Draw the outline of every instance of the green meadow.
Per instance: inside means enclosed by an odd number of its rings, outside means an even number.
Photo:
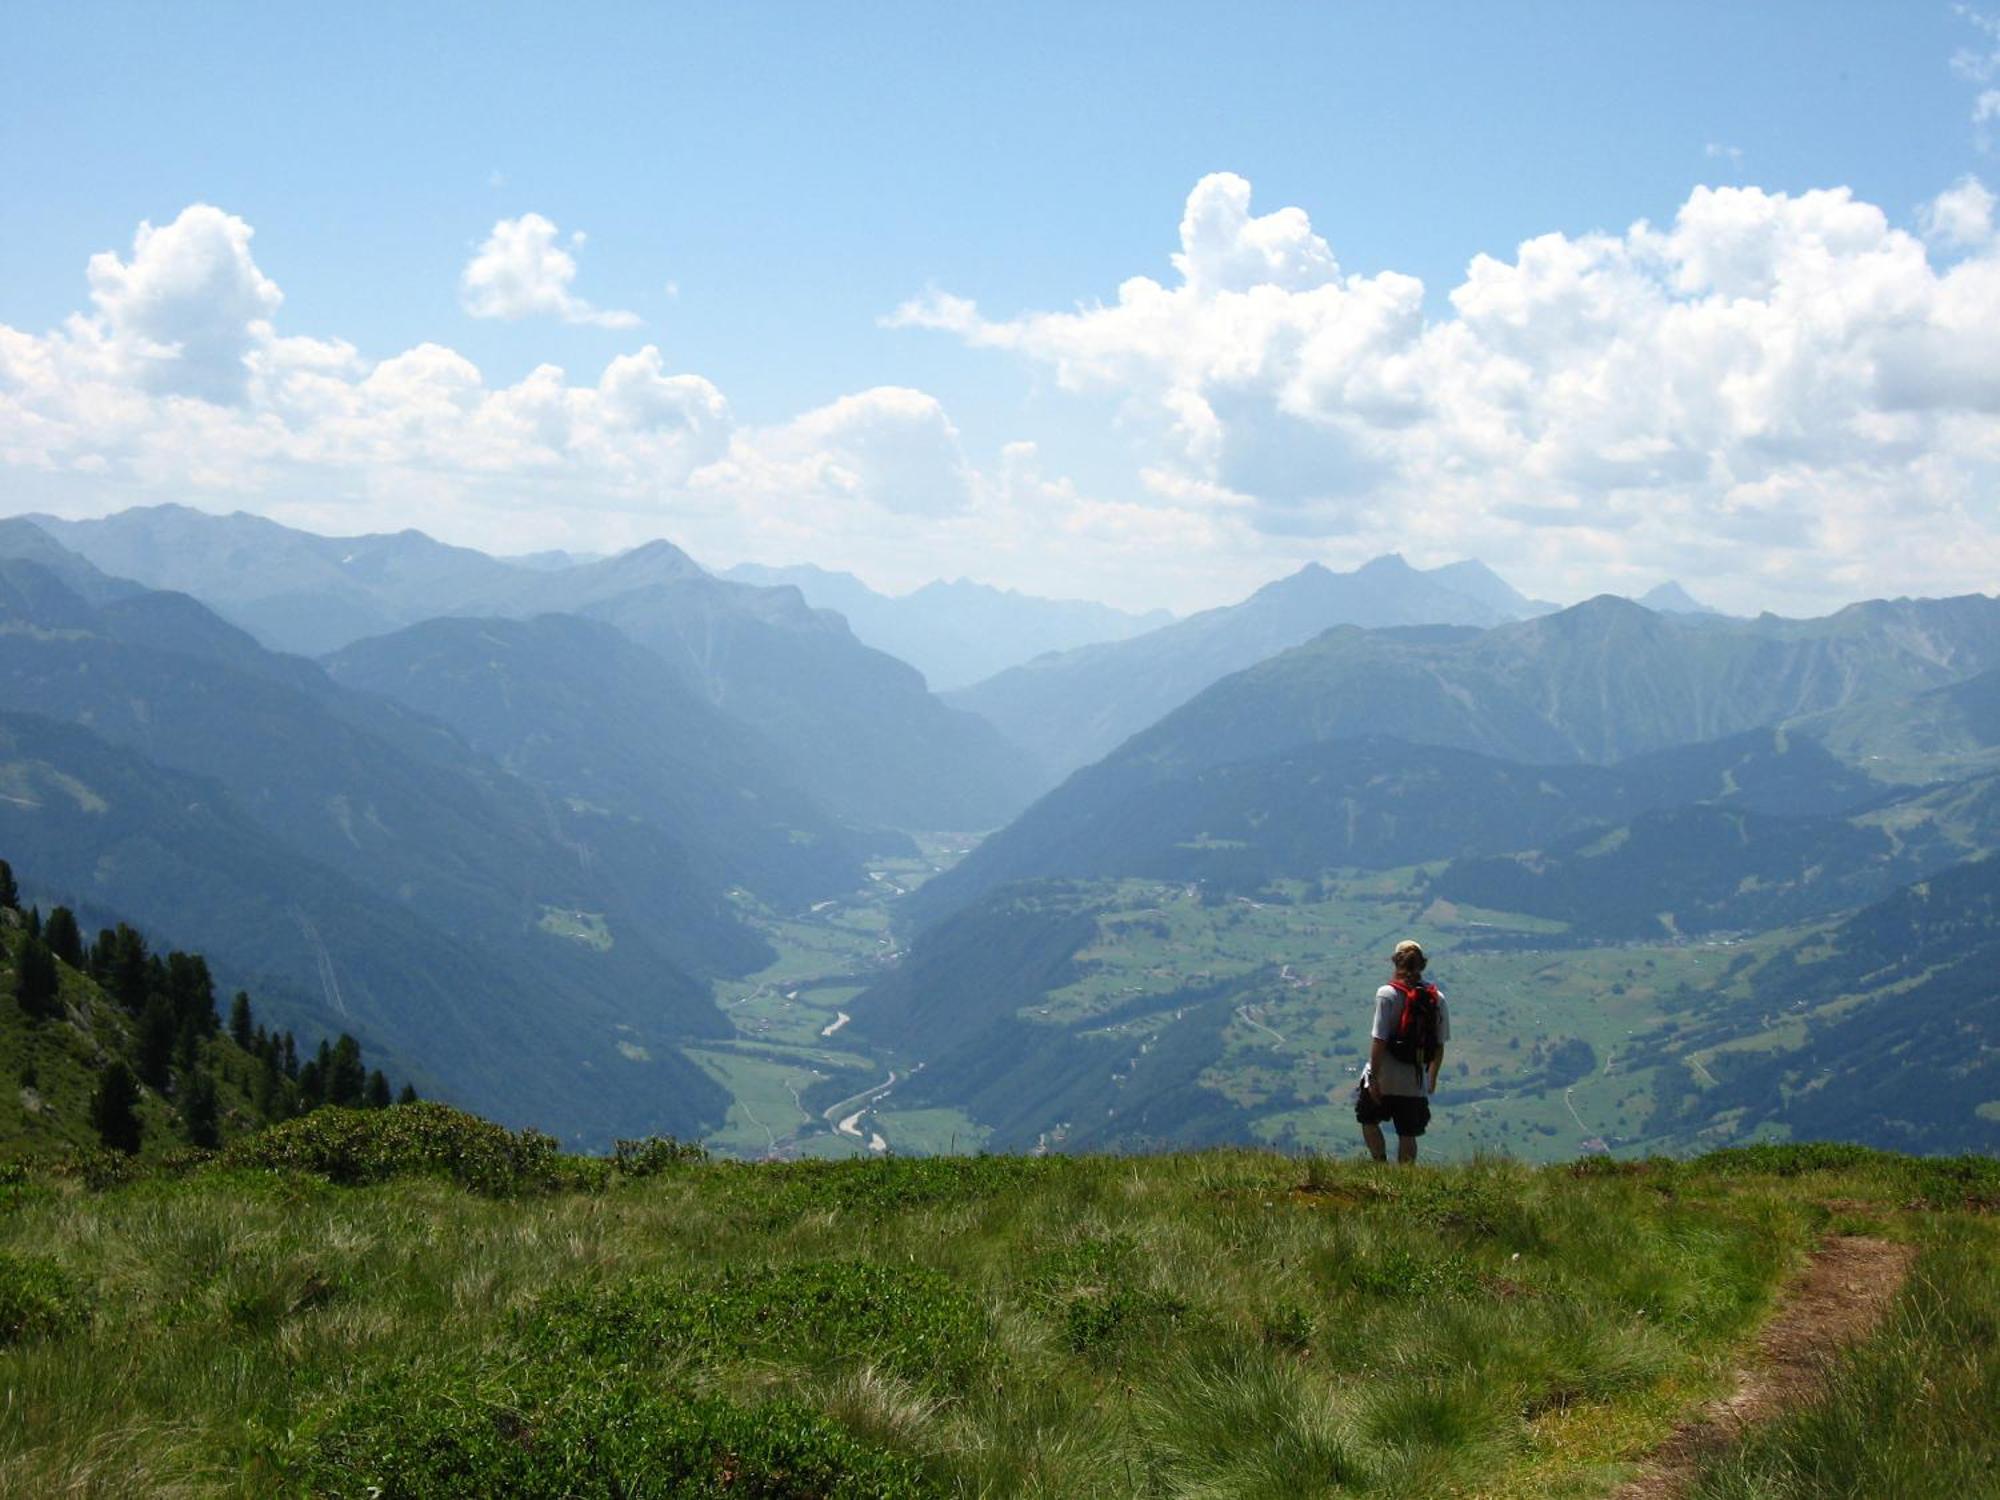
[[[2000,1444],[1990,1418],[2000,1387],[2000,1171],[1991,1160],[1916,1160],[1843,1147],[1757,1148],[1690,1160],[1536,1166],[1492,1159],[1405,1171],[1244,1149],[1152,1157],[994,1157],[738,1163],[640,1142],[610,1160],[561,1157],[549,1143],[423,1103],[370,1112],[326,1110],[231,1144],[219,1158],[139,1169],[83,1155],[11,1169],[0,1197],[0,1493],[25,1495],[652,1496],[1604,1496],[1700,1401],[1722,1391],[1788,1278],[1827,1232],[1864,1232],[1914,1242],[1917,1268],[1884,1328],[1838,1364],[1826,1395],[1713,1458],[1704,1496],[1963,1495],[1990,1483]]]

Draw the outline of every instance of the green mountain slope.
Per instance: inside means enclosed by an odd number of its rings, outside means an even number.
[[[375,887],[306,859],[243,814],[218,783],[164,769],[77,727],[25,715],[0,714],[0,845],[32,879],[30,897],[74,907],[87,927],[125,918],[208,952],[225,988],[249,987],[275,1019],[303,1034],[350,1030],[382,1061],[424,1088],[575,1137],[599,1142],[634,1128],[690,1133],[723,1108],[719,1091],[675,1050],[678,1040],[709,1021],[690,982],[664,966],[639,988],[593,968],[607,953],[536,926],[505,941],[473,942]],[[660,1003],[684,986],[684,1018]]]
[[[1831,756],[1817,740],[1780,731],[1761,730],[1636,758],[1618,766],[1524,765],[1466,751],[1380,738],[1333,740],[1257,760],[1182,771],[1171,760],[1118,755],[1077,775],[953,869],[916,892],[906,907],[911,922],[920,926],[1012,880],[1132,876],[1211,882],[1227,890],[1252,891],[1276,878],[1315,879],[1324,870],[1348,866],[1380,868],[1537,850],[1568,839],[1584,848],[1610,828],[1647,812],[1709,802],[1756,814],[1827,818],[1884,798],[1883,785]],[[1750,872],[1728,844],[1716,844],[1733,882]],[[1919,868],[1905,863],[1867,891],[1879,893]],[[1957,848],[1921,867],[1930,869],[1964,856]]]
[[[1799,1138],[1838,1139],[1925,1153],[2000,1150],[2000,882],[2000,861],[1988,857],[1947,870],[1855,913],[1832,929],[1789,945],[1749,976],[1747,1001],[1713,1042],[1705,1066],[1718,1084],[1698,1097],[1702,1117],[1728,1116],[1738,1137],[1776,1128]],[[1662,1120],[1663,1134],[1685,1141],[1687,1125],[1671,1115]],[[1786,1031],[1769,1032],[1768,1019],[1794,1017]]]
[[[461,1097],[514,1120],[529,1093],[542,1097],[534,1117],[562,1131],[615,1132],[621,1106],[687,1130],[719,1102],[713,1086],[674,1052],[671,1039],[724,1029],[698,972],[758,967],[769,950],[740,924],[723,893],[724,876],[652,824],[568,807],[474,754],[445,729],[384,700],[342,689],[309,662],[269,655],[186,600],[139,598],[94,611],[31,563],[0,567],[0,688],[9,704],[80,725],[161,769],[202,775],[213,789],[201,801],[227,804],[291,859],[295,872],[269,888],[280,912],[326,898],[251,947],[203,939],[222,962],[270,972],[274,945],[294,954],[289,973],[332,969],[308,988],[330,1007],[346,976],[327,938],[354,908],[299,872],[298,866],[375,894],[406,915],[407,937],[391,951],[411,957],[402,976],[364,959],[381,1040],[447,1080]],[[94,881],[89,859],[131,832],[116,817],[72,821],[79,900]],[[427,942],[484,956],[466,973],[435,972],[418,958]],[[526,1083],[551,1053],[594,1082]],[[455,1055],[433,1028],[489,1033]],[[151,921],[156,907],[128,897],[120,909]],[[60,746],[42,758],[66,775]],[[363,931],[347,934],[365,952]]]
[[[1091,763],[1218,681],[1342,624],[1374,627],[1444,624],[1485,627],[1533,613],[1535,607],[1475,563],[1422,573],[1392,555],[1341,575],[1314,564],[1264,587],[1239,604],[1207,611],[1130,640],[1089,646],[1028,662],[951,696],[950,701],[979,713],[1037,755],[1049,786],[1079,767]]]

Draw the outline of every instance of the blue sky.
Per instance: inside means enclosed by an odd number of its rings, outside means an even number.
[[[991,331],[1026,315],[1112,301],[1133,275],[1172,285],[1183,204],[1208,173],[1238,174],[1254,191],[1252,217],[1296,204],[1345,277],[1417,277],[1423,319],[1446,326],[1474,255],[1510,260],[1524,239],[1671,224],[1697,186],[1748,185],[1770,199],[1841,187],[1911,236],[1938,195],[1994,169],[1973,117],[2000,36],[1948,4],[1209,6],[9,6],[0,20],[1,324],[37,339],[93,308],[84,266],[102,251],[135,265],[134,232],[204,203],[254,230],[254,268],[282,291],[276,334],[350,345],[361,367],[428,343],[456,351],[497,392],[554,363],[579,388],[648,345],[664,374],[700,377],[727,403],[729,479],[670,462],[652,488],[553,463],[473,480],[352,446],[205,473],[146,460],[133,430],[85,431],[71,373],[63,444],[19,457],[58,418],[45,400],[6,470],[25,503],[80,512],[167,498],[347,529],[412,523],[482,545],[617,545],[657,533],[690,540],[704,557],[832,561],[901,587],[941,573],[1182,608],[1216,601],[1310,556],[1349,562],[1397,535],[1398,492],[1436,472],[1384,447],[1402,416],[1353,431],[1359,397],[1291,396],[1133,358],[1080,379],[1047,341]],[[1539,489],[1582,485],[1554,509],[1606,508],[1605,525],[1534,532],[1535,501],[1513,494],[1511,530],[1487,537],[1440,514],[1415,527],[1407,550],[1429,562],[1467,535],[1522,584],[1567,596],[1716,564],[1713,555],[1621,518],[1569,455],[1551,459]],[[549,220],[575,266],[565,294],[637,320],[614,329],[543,314],[473,316],[462,276],[498,221]],[[1747,564],[1714,587],[1738,605],[1907,585],[1846,522],[1777,570]],[[1991,478],[1988,438],[1954,433],[1951,528],[1992,528],[1963,498]],[[1039,552],[1019,481],[1025,442],[1044,504],[1108,508],[1065,515],[1066,545]],[[877,503],[869,488],[920,485],[943,441],[956,501]],[[930,290],[976,302],[983,329],[889,314]],[[1345,499],[1275,506],[1255,481],[1279,470],[1310,491],[1322,463]],[[1701,540],[1688,458],[1654,498]],[[1944,440],[1906,434],[1861,465],[1879,511],[1883,464]],[[1833,443],[1787,493],[1818,492],[1856,462]],[[1204,449],[1177,426],[1192,391],[1225,431]],[[1970,231],[1930,249],[1935,273],[1989,253]],[[1626,426],[1589,440],[1635,452],[1668,441]],[[913,397],[799,419],[884,387]],[[1766,473],[1731,465],[1733,515]],[[1958,394],[1940,424],[1959,428],[1985,397]],[[273,404],[261,415],[296,428],[309,418]]]

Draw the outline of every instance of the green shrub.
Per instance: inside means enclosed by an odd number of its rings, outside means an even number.
[[[83,1292],[57,1264],[43,1258],[0,1252],[0,1346],[57,1336],[87,1323],[90,1309]]]
[[[708,1279],[641,1277],[610,1287],[564,1288],[543,1296],[525,1322],[524,1337],[530,1350],[564,1359],[586,1358],[614,1364],[687,1357],[703,1364],[746,1353],[813,1367],[848,1361],[871,1363],[917,1381],[964,1375],[982,1345],[985,1319],[978,1306],[938,1271],[919,1266],[885,1266],[859,1261],[819,1261],[779,1267],[730,1268]]]
[[[553,1138],[533,1130],[516,1132],[439,1103],[419,1102],[375,1110],[326,1107],[229,1144],[220,1158],[226,1165],[306,1172],[343,1185],[376,1183],[412,1175],[441,1176],[489,1197],[550,1190],[565,1185],[564,1164]]]
[[[48,1163],[49,1174],[59,1180],[78,1181],[91,1190],[102,1190],[131,1182],[141,1174],[141,1167],[137,1159],[122,1152],[91,1146],[76,1148],[50,1159]]]
[[[305,1478],[315,1493],[417,1500],[543,1495],[592,1500],[717,1496],[735,1500],[900,1500],[932,1494],[911,1459],[863,1444],[809,1407],[783,1402],[748,1408],[719,1398],[650,1386],[627,1371],[567,1373],[558,1368],[517,1366],[452,1371],[411,1371],[381,1380],[341,1408],[320,1432]]]
[[[697,1142],[683,1142],[673,1137],[649,1136],[638,1140],[620,1139],[615,1142],[612,1163],[621,1175],[633,1178],[653,1177],[677,1166],[703,1163],[709,1160],[709,1151]]]

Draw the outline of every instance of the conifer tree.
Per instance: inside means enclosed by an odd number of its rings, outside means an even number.
[[[296,1081],[300,1078],[300,1068],[294,1035],[288,1031],[283,1036],[282,1061],[283,1071],[288,1079]]]
[[[235,995],[232,1002],[229,1025],[230,1034],[236,1045],[247,1051],[251,1049],[254,1036],[251,1003],[247,992],[239,990]]]
[[[207,1071],[198,1071],[187,1077],[182,1107],[183,1129],[189,1145],[212,1150],[220,1145],[218,1097],[213,1077]]]
[[[5,859],[0,859],[0,909],[19,910],[19,889],[11,866]]]
[[[302,1113],[310,1112],[325,1102],[323,1085],[324,1073],[317,1058],[306,1061],[299,1069],[297,1082],[299,1109]]]
[[[397,1099],[397,1104],[414,1104],[420,1099],[414,1085],[406,1082]]]
[[[154,987],[150,984],[152,964],[142,935],[128,925],[121,922],[113,936],[108,966],[109,985],[114,995],[126,1009],[136,1014],[144,1010],[149,992]]]
[[[73,968],[81,969],[85,963],[80,932],[73,913],[66,906],[56,906],[50,914],[45,927],[44,937],[55,956]]]
[[[387,1078],[379,1068],[369,1073],[365,1096],[365,1103],[368,1108],[379,1109],[389,1107],[392,1097]]]
[[[169,1081],[178,1031],[171,1007],[164,996],[155,995],[147,1002],[139,1020],[136,1059],[139,1076],[147,1084],[157,1090],[164,1090]]]
[[[22,1010],[33,1019],[45,1019],[60,1014],[58,970],[52,952],[42,937],[31,935],[25,938],[20,953],[17,978],[17,997]]]
[[[139,1097],[138,1088],[131,1072],[122,1061],[114,1060],[106,1067],[91,1101],[91,1120],[103,1147],[130,1155],[136,1154],[140,1147],[142,1131],[136,1108]]]
[[[343,1033],[333,1047],[325,1076],[325,1092],[328,1103],[343,1107],[357,1107],[363,1105],[367,1082],[359,1045],[351,1035]]]
[[[26,918],[26,930],[31,937],[40,938],[42,934],[42,920],[38,906],[34,906],[29,909]]]

